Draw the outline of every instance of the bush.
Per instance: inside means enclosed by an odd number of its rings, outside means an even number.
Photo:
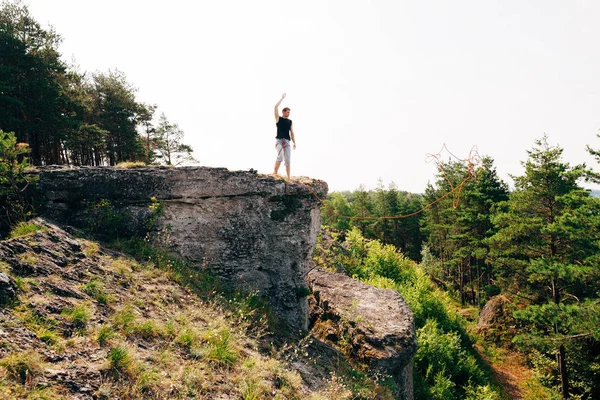
[[[16,135],[12,132],[5,132],[0,129],[0,234],[3,236],[10,231],[10,228],[30,217],[33,210],[32,200],[27,196],[25,190],[29,185],[37,179],[24,173],[29,164],[26,154],[28,154],[30,150],[27,144],[23,143],[17,143]]]

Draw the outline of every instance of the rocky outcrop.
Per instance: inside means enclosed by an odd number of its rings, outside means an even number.
[[[398,399],[412,400],[412,360],[416,347],[415,331],[412,312],[397,292],[368,286],[341,274],[312,270],[311,258],[320,226],[319,199],[327,194],[327,185],[321,181],[306,179],[291,182],[247,172],[195,167],[181,168],[149,167],[130,169],[97,167],[68,169],[41,168],[39,184],[42,215],[61,223],[89,229],[100,235],[123,234],[145,234],[150,227],[150,238],[167,237],[168,246],[199,268],[210,271],[228,286],[248,290],[256,290],[268,299],[274,311],[293,329],[308,330],[309,324],[308,287],[313,291],[310,315],[310,328],[323,346],[330,345],[334,354],[344,354],[355,366],[363,366],[377,376],[390,376],[395,384]],[[52,287],[51,292],[76,299],[80,292],[69,292],[63,287]],[[44,273],[44,264],[26,265],[21,263],[18,268],[31,268],[27,273]],[[157,204],[163,210],[157,215]]]
[[[510,299],[503,295],[498,295],[490,298],[481,311],[479,315],[479,319],[476,328],[476,332],[488,340],[508,344],[517,333],[516,327],[517,323],[512,314],[513,310]]]
[[[158,232],[168,233],[170,248],[197,266],[211,271],[227,285],[248,290],[257,290],[269,300],[274,310],[294,329],[307,329],[306,275],[320,225],[319,203],[314,194],[323,197],[327,192],[326,182],[307,179],[289,182],[276,178],[220,168],[188,167],[181,168],[149,167],[130,169],[97,167],[92,168],[57,169],[47,168],[40,170],[39,190],[42,215],[68,225],[88,227],[99,233],[109,234],[111,229],[125,230],[129,233],[143,233],[153,221],[151,197],[157,200],[163,209],[150,236],[155,237]],[[118,223],[119,227],[110,226]]]
[[[308,277],[312,293],[310,308],[312,331],[318,337],[344,352],[353,364],[365,366],[371,374],[390,376],[396,387],[396,398],[404,400],[413,399],[412,372],[412,360],[416,350],[416,338],[413,314],[404,300],[396,291],[369,286],[342,274],[315,269],[309,273]]]
[[[16,298],[17,294],[17,285],[14,279],[4,273],[0,273],[0,305],[6,304],[10,302]]]

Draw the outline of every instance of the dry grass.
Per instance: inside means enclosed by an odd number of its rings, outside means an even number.
[[[39,341],[32,343],[22,342],[25,347],[38,346],[37,351],[26,352],[14,343],[10,355],[0,362],[0,393],[13,393],[13,398],[69,398],[69,391],[58,382],[48,381],[49,386],[33,388],[27,385],[49,369],[81,368],[81,373],[95,371],[103,378],[89,382],[96,398],[149,399],[158,398],[181,399],[194,398],[203,399],[224,398],[247,399],[344,399],[350,391],[339,378],[331,378],[320,393],[312,393],[298,374],[278,352],[259,343],[260,338],[268,331],[265,321],[254,317],[258,312],[250,301],[239,295],[230,300],[215,291],[201,298],[194,291],[172,281],[174,270],[164,270],[140,263],[127,256],[110,257],[96,243],[82,240],[82,251],[92,262],[93,266],[78,270],[80,282],[73,282],[73,276],[57,274],[36,277],[30,293],[21,292],[18,304],[9,310],[20,326],[34,333]],[[85,294],[84,298],[60,297],[47,289],[53,285],[74,286]],[[40,354],[57,353],[62,361],[42,361]],[[29,252],[23,255],[24,261],[33,261],[37,254]],[[259,348],[271,349],[260,353]]]
[[[116,165],[116,168],[126,168],[124,169],[138,168],[147,166],[146,162],[138,161],[136,162],[121,162]]]

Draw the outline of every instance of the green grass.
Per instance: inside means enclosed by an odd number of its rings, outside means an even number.
[[[113,326],[106,325],[102,325],[98,331],[96,338],[97,341],[100,346],[103,346],[109,342],[110,340],[116,336],[116,333],[112,327]]]
[[[92,316],[92,312],[90,309],[88,304],[83,303],[78,305],[77,305],[71,309],[65,309],[61,312],[61,316],[62,315],[71,321],[79,328],[85,328],[85,327]]]
[[[121,329],[126,332],[127,332],[131,325],[136,319],[136,315],[133,309],[129,304],[113,315],[113,322],[116,327]]]
[[[97,300],[101,304],[105,305],[109,303],[112,299],[110,295],[106,291],[103,283],[97,279],[93,279],[86,284],[82,286],[82,290],[87,294]]]
[[[208,348],[201,349],[200,354],[205,360],[222,365],[232,365],[236,363],[239,357],[239,351],[235,348],[231,334],[227,328],[221,328],[220,330],[205,337],[208,343]]]
[[[31,236],[37,232],[44,231],[48,230],[48,228],[34,223],[26,222],[21,222],[15,226],[9,234],[9,238],[12,239],[22,237]]]
[[[107,355],[108,366],[108,370],[114,379],[120,379],[124,377],[130,377],[135,375],[136,363],[130,349],[123,345],[120,344],[112,348],[111,348]]]
[[[145,321],[131,325],[128,330],[128,335],[142,338],[148,340],[160,337],[162,334],[162,328],[158,324],[151,320],[145,320]]]
[[[36,352],[30,350],[17,353],[12,353],[0,360],[0,366],[4,368],[9,375],[20,383],[25,383],[31,378],[41,374],[43,367],[42,356]]]
[[[198,338],[198,334],[192,329],[188,327],[185,327],[180,330],[175,339],[175,343],[183,347],[189,351],[196,342]]]

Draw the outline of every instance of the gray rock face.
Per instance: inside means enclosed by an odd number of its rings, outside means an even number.
[[[99,205],[109,203],[113,214],[123,212],[133,217],[124,224],[131,233],[142,233],[146,228],[143,222],[150,213],[149,207],[152,196],[163,204],[164,210],[155,229],[167,228],[171,248],[201,268],[205,268],[213,272],[227,285],[248,290],[257,290],[267,298],[276,312],[294,329],[307,329],[306,275],[320,225],[319,203],[314,194],[322,198],[327,194],[326,182],[307,179],[292,182],[242,171],[233,172],[221,168],[187,167],[179,168],[149,167],[130,169],[96,167],[68,169],[41,169],[39,183],[43,206],[41,214],[54,220],[76,226],[97,224]],[[97,230],[110,228],[98,225]]]
[[[342,349],[354,364],[366,366],[371,373],[389,375],[396,384],[396,398],[403,400],[413,399],[412,368],[412,360],[416,350],[416,337],[413,314],[404,300],[396,291],[369,286],[342,274],[315,269],[310,272],[308,278],[314,296],[311,300],[310,311],[312,330],[315,335],[336,347]]]
[[[17,296],[17,285],[15,281],[11,277],[4,273],[0,273],[0,305],[7,304]]]

